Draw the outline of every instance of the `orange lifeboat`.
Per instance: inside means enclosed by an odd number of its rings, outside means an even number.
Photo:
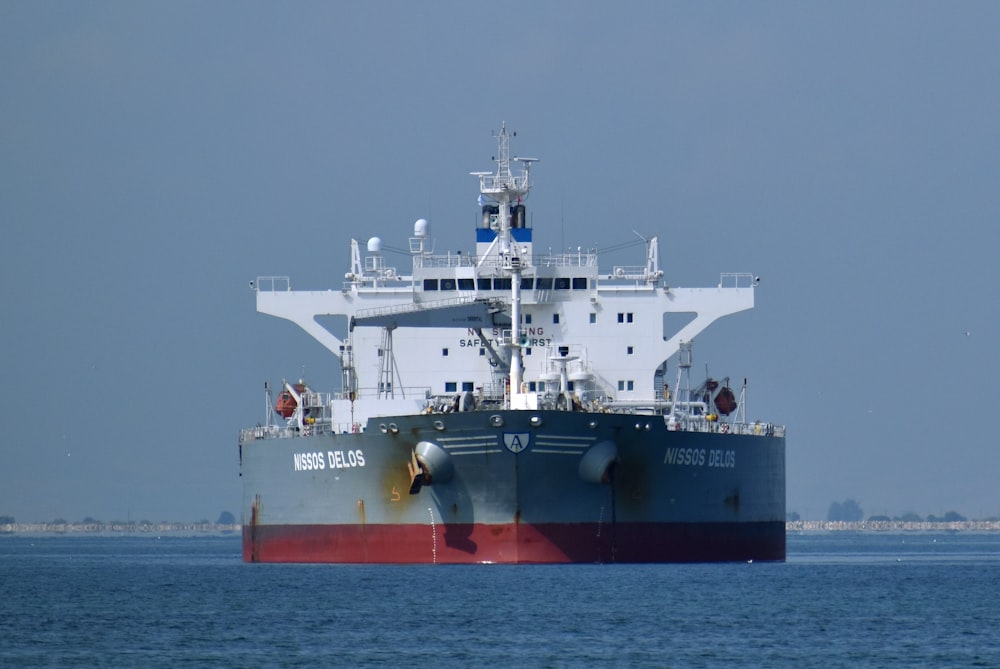
[[[713,401],[719,413],[723,415],[728,415],[736,409],[737,405],[733,391],[728,386],[721,389]]]
[[[275,411],[284,418],[288,418],[292,416],[297,406],[297,402],[292,394],[287,390],[283,390],[278,396],[275,406]]]

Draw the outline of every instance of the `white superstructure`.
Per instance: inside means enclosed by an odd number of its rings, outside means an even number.
[[[572,408],[659,413],[673,420],[712,415],[714,409],[692,396],[672,398],[666,381],[666,362],[710,324],[722,316],[753,308],[755,281],[751,274],[723,274],[718,285],[704,289],[667,286],[659,266],[657,238],[647,239],[645,264],[599,270],[596,252],[536,254],[524,202],[531,188],[530,169],[535,159],[510,157],[506,126],[497,135],[499,152],[496,172],[478,172],[482,215],[474,253],[434,254],[430,240],[430,225],[423,218],[416,222],[409,245],[413,265],[405,275],[385,262],[380,238],[369,239],[364,257],[356,239],[351,242],[350,268],[339,291],[292,291],[288,277],[258,277],[255,286],[258,312],[292,320],[338,357],[343,371],[343,391],[329,396],[316,394],[313,416],[322,415],[334,431],[355,430],[370,417],[437,410],[466,409],[489,402],[509,409]],[[665,313],[689,313],[694,317],[676,332],[664,332]],[[326,316],[344,316],[342,332],[331,332],[316,320]],[[308,426],[301,401],[297,420],[302,428]],[[511,162],[520,164],[519,175],[511,172]],[[686,370],[683,359],[677,372]]]

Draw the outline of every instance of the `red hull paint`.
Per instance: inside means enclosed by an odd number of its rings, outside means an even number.
[[[243,557],[245,561],[322,563],[554,563],[777,561],[785,560],[785,522],[755,523],[681,523],[597,525],[593,524],[415,525],[309,525],[287,526],[269,525],[243,526]]]

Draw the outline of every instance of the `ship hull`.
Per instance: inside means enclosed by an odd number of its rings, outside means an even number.
[[[361,433],[251,439],[240,444],[244,487],[243,556],[246,561],[360,563],[560,563],[778,561],[785,559],[784,438],[756,429],[743,434],[724,434],[716,424],[697,432],[667,430],[662,417],[578,412],[501,411],[388,417],[372,420]],[[415,452],[421,453],[433,474],[425,484],[414,486],[410,467]]]

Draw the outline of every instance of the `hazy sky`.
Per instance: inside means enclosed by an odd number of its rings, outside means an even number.
[[[223,509],[239,514],[238,430],[264,417],[263,383],[305,375],[315,389],[339,389],[336,361],[291,323],[257,314],[248,282],[258,275],[290,275],[295,289],[338,288],[349,265],[349,239],[380,235],[388,246],[405,247],[415,218],[430,218],[438,250],[473,250],[478,182],[467,173],[491,168],[492,132],[505,120],[518,134],[512,151],[541,158],[529,204],[537,247],[612,247],[641,234],[659,236],[664,277],[672,286],[713,285],[722,271],[750,271],[762,276],[755,310],[721,320],[695,341],[696,369],[749,382],[749,417],[787,424],[787,508],[810,518],[824,518],[831,501],[855,498],[867,514],[960,512],[972,518],[1000,514],[1000,445],[993,420],[993,385],[1000,371],[1000,231],[1000,2],[504,2],[207,2],[0,2],[0,253],[2,405],[7,413],[0,445],[0,514],[26,521],[62,518],[214,520]],[[641,247],[607,256],[602,265],[642,263]]]

